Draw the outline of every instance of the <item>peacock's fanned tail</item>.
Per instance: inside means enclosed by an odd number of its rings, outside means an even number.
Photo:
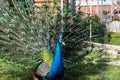
[[[51,25],[50,24],[53,23],[54,19],[51,18],[56,16],[50,16],[51,12],[46,12],[46,9],[48,8],[42,9],[40,12],[37,6],[31,4],[31,2],[27,1],[26,2],[26,3],[23,4],[23,2],[18,2],[14,1],[14,6],[11,7],[10,8],[8,3],[2,4],[0,4],[0,24],[0,45],[1,57],[5,57],[7,55],[12,57],[7,57],[5,58],[10,58],[10,60],[15,59],[21,60],[27,58],[29,61],[30,57],[32,59],[40,59],[40,56],[37,55],[44,51],[44,49],[49,51],[50,49],[54,48],[54,40],[56,36],[56,32],[52,30],[55,26],[51,27]],[[28,6],[26,7],[24,7],[24,5],[25,4]],[[49,16],[49,18],[47,19],[45,18]],[[46,14],[41,14],[44,13]],[[45,22],[47,21],[48,23]],[[48,24],[49,22],[49,25]],[[5,53],[7,54],[4,54]]]

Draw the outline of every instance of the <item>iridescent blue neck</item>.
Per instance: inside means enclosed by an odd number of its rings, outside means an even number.
[[[59,41],[56,45],[54,57],[54,61],[60,62],[62,60],[61,51],[60,45]]]
[[[64,73],[64,71],[62,59],[60,45],[59,41],[56,45],[55,50],[54,59],[51,66],[50,71],[46,77],[49,79],[53,77],[63,75]]]

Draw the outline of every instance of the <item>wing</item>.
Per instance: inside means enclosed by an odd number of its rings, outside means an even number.
[[[42,77],[46,76],[50,70],[51,64],[53,60],[53,55],[51,51],[46,49],[42,49],[44,50],[41,52],[40,56],[43,61],[41,62],[40,63],[37,67],[36,71],[35,72],[36,74]]]
[[[50,68],[43,60],[39,65],[35,73],[36,74],[42,77],[46,76],[49,71],[50,71]]]
[[[51,64],[53,60],[53,55],[52,51],[51,51],[47,49],[43,49],[43,50],[40,55],[41,58],[44,62],[45,63],[50,67],[51,67]]]

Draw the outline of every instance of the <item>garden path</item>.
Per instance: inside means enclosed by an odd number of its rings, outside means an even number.
[[[94,64],[100,64],[98,63],[102,64],[100,63],[104,64],[117,66],[120,66],[120,60],[116,61],[112,61],[108,62],[97,62],[93,61]]]
[[[120,46],[112,45],[106,44],[96,43],[92,43],[94,47],[102,51],[106,52],[112,56],[112,57],[116,58],[117,55],[120,54]],[[111,65],[120,66],[120,60],[114,60],[116,61],[104,62],[98,62],[94,61],[92,62],[96,64],[100,63],[107,64],[107,65]]]

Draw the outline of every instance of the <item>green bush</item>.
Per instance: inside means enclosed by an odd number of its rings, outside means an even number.
[[[106,42],[105,33],[106,35],[106,28],[105,23],[100,21],[100,18],[96,15],[91,17],[89,16],[84,24],[84,25],[89,24],[86,26],[90,26],[91,23],[92,32],[92,40],[93,42],[104,43]],[[91,22],[90,21],[91,19]]]

